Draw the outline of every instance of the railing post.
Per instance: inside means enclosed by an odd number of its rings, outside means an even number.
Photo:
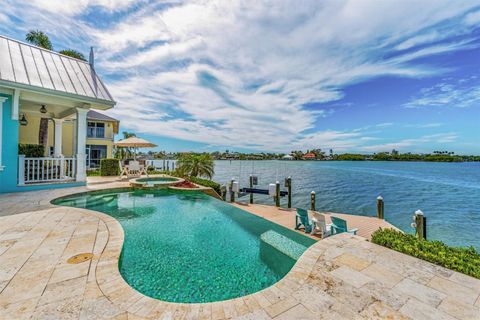
[[[60,155],[60,179],[65,179],[65,159],[63,155]]]
[[[18,158],[18,185],[25,185],[25,155],[19,155]]]
[[[292,188],[291,177],[289,176],[286,180],[288,195],[288,202],[287,207],[290,208],[292,207]]]
[[[377,199],[377,217],[380,219],[384,219],[384,201],[382,196],[378,196]]]
[[[316,196],[315,191],[311,191],[310,196],[310,205],[311,203],[310,210],[312,211],[316,211],[315,204],[316,200],[315,199]]]
[[[426,230],[426,218],[421,210],[417,210],[412,218],[413,218],[414,222],[410,225],[417,230],[415,231],[417,238],[420,240],[424,239],[426,240],[427,239]]]
[[[276,207],[280,207],[280,182],[278,181],[276,181],[276,185],[275,200]]]

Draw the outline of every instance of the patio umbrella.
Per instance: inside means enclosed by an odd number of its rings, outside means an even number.
[[[134,159],[136,159],[136,149],[139,148],[143,148],[154,147],[158,146],[144,139],[136,137],[129,137],[131,138],[124,139],[114,143],[115,146],[120,147],[134,148],[135,150],[134,155]]]

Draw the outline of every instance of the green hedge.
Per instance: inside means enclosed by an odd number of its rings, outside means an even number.
[[[19,144],[18,147],[18,154],[21,155],[25,155],[25,157],[34,157],[32,158],[44,157],[45,153],[45,149],[43,145],[31,144]]]
[[[207,187],[209,187],[213,189],[220,195],[221,191],[220,190],[221,185],[219,183],[209,180],[196,177],[188,177],[187,179],[194,183]]]
[[[120,175],[119,161],[120,160],[116,159],[104,158],[106,159],[101,159],[100,164],[100,175],[103,176],[116,176]]]
[[[96,176],[100,176],[100,171],[99,169],[95,169],[91,170],[87,169],[86,173],[87,177]]]
[[[439,241],[418,240],[415,236],[391,229],[379,229],[372,234],[372,242],[386,247],[444,267],[480,279],[480,256],[473,247],[463,248],[451,247]]]

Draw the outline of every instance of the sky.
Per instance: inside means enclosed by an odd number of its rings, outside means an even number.
[[[0,33],[22,41],[29,30],[38,29],[48,34],[56,50],[71,48],[88,55],[90,46],[95,47],[95,67],[118,104],[106,113],[121,120],[121,131],[131,131],[159,145],[157,150],[178,151],[196,151],[233,150],[244,152],[282,152],[320,148],[338,153],[351,152],[369,153],[396,150],[403,152],[427,152],[446,150],[464,154],[480,154],[480,1],[409,1],[332,0],[222,1],[44,0],[0,0]]]

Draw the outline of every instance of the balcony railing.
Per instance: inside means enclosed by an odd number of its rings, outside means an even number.
[[[66,158],[62,157],[54,158],[50,157],[36,158],[27,158],[23,155],[19,155],[18,178],[18,184],[22,185],[34,183],[55,182],[74,181],[76,176],[76,158]]]

